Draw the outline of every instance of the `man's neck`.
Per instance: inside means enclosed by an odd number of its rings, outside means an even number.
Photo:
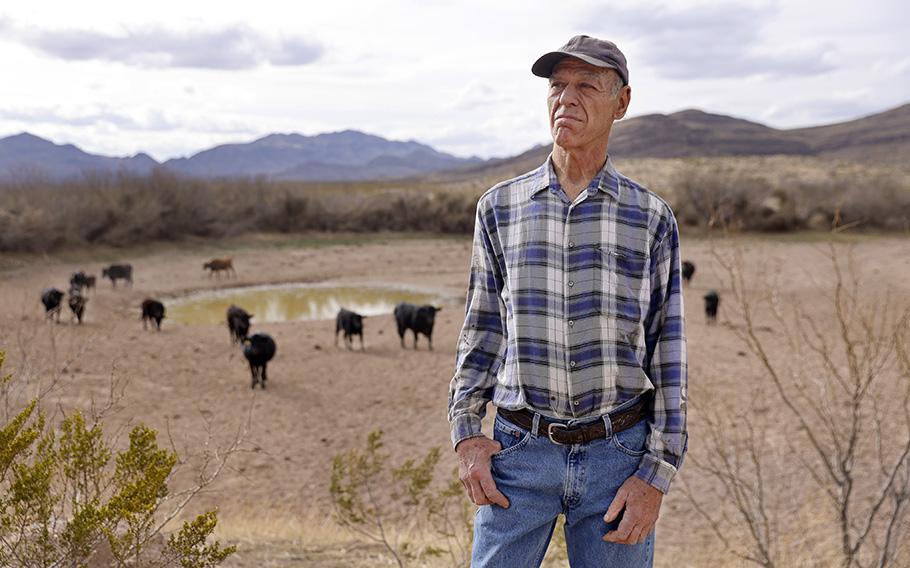
[[[607,157],[607,148],[606,144],[591,148],[579,149],[574,148],[568,149],[554,144],[552,156],[553,167],[560,184],[570,200],[574,200],[590,183],[603,167]]]

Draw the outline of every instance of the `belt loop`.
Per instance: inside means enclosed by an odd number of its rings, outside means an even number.
[[[531,434],[533,439],[536,439],[538,436],[538,429],[541,415],[535,411],[532,423]]]
[[[602,417],[605,427],[605,438],[608,439],[612,438],[613,434],[612,422],[609,414],[604,414]]]

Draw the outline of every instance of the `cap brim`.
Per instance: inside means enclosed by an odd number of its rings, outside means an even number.
[[[533,64],[531,69],[533,74],[540,77],[549,78],[558,62],[567,57],[572,57],[595,66],[603,68],[609,68],[619,71],[618,67],[612,63],[603,61],[587,55],[578,53],[571,53],[560,51],[546,53],[542,56]]]

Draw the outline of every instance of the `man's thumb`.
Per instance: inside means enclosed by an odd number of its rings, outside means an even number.
[[[625,492],[619,491],[611,503],[604,517],[604,521],[609,523],[615,519],[621,511],[626,501]]]

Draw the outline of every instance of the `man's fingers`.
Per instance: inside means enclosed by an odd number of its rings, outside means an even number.
[[[604,517],[604,521],[608,523],[613,521],[622,510],[626,502],[626,493],[620,488],[610,505]]]
[[[502,449],[501,443],[483,436],[479,436],[461,441],[456,448],[460,463],[460,479],[473,503],[479,506],[491,504],[496,504],[506,508],[510,505],[508,500],[496,487],[491,474],[491,456]]]
[[[497,488],[493,480],[491,475],[488,474],[480,479],[480,484],[487,499],[493,503],[507,509],[509,506],[509,501]]]
[[[491,504],[491,502],[487,496],[478,482],[472,480],[470,484],[471,490],[471,500],[478,506]]]
[[[624,516],[617,530],[608,532],[603,538],[605,541],[620,543],[629,543],[629,538],[636,524],[635,518],[627,512]]]
[[[644,539],[646,535],[646,528],[639,524],[633,529],[628,540],[628,544],[634,545],[641,543]]]

